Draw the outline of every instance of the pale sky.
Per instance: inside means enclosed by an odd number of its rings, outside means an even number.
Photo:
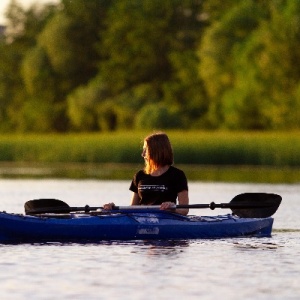
[[[17,2],[23,6],[25,8],[26,8],[32,4],[35,3],[42,3],[40,4],[47,3],[55,3],[60,1],[58,0],[17,0]],[[5,20],[4,15],[5,11],[11,0],[0,0],[0,23],[1,25],[5,25]]]

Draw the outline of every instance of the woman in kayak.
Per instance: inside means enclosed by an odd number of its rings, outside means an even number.
[[[165,133],[158,132],[150,135],[145,138],[143,147],[142,156],[145,162],[145,168],[135,174],[129,189],[133,192],[131,203],[131,205],[160,205],[160,209],[165,210],[170,210],[184,215],[188,215],[188,209],[174,209],[178,197],[178,205],[188,205],[189,203],[187,179],[183,171],[173,166],[174,160],[172,147],[168,137]],[[104,204],[104,209],[111,210],[115,204],[114,203]]]

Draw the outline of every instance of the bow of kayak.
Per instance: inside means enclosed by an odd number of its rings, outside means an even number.
[[[223,215],[211,217],[195,216],[184,216],[164,211],[146,211],[121,212],[112,214],[99,214],[95,215],[85,214],[49,215],[35,216],[15,214],[0,212],[0,243],[46,242],[96,242],[108,240],[171,240],[194,239],[211,239],[248,236],[265,237],[271,236],[273,222],[273,218],[242,218],[231,215]]]

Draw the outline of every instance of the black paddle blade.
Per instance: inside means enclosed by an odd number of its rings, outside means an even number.
[[[247,218],[264,218],[272,216],[277,210],[281,202],[282,198],[280,195],[269,193],[243,193],[245,194],[240,194],[234,197],[230,202],[228,207],[232,209],[232,213],[240,217]]]
[[[62,200],[52,199],[37,199],[33,200],[27,201],[24,205],[26,215],[27,214],[34,213],[35,211],[51,209],[52,208],[60,208],[63,210],[61,211],[55,211],[58,213],[64,213],[69,207],[69,205],[63,201]]]

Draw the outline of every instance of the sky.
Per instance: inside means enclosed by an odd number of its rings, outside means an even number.
[[[25,8],[29,7],[31,4],[36,3],[38,2],[39,4],[48,3],[58,2],[58,0],[17,0],[17,2],[23,6]],[[0,24],[4,25],[5,23],[5,19],[4,15],[5,11],[9,4],[11,0],[0,0]]]

